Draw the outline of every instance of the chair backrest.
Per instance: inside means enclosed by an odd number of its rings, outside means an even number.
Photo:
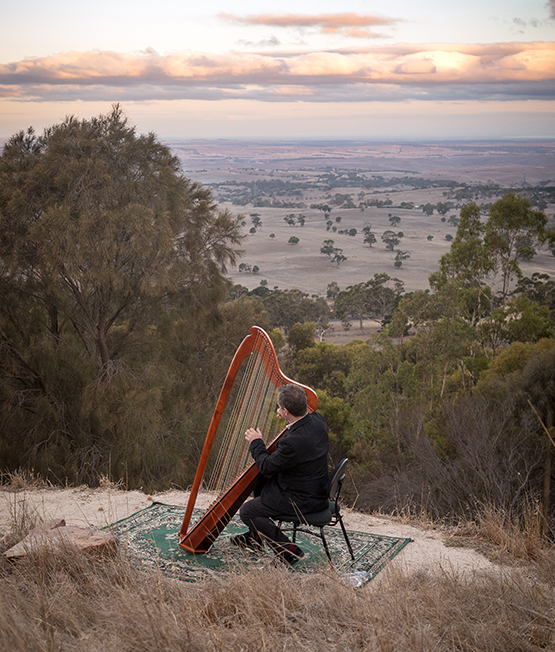
[[[337,497],[341,488],[341,486],[345,478],[345,468],[349,458],[343,458],[338,464],[335,468],[330,477],[329,490],[328,492],[329,500],[336,502]]]

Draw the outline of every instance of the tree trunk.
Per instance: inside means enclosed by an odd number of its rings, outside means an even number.
[[[549,531],[550,507],[551,474],[553,446],[548,436],[544,464],[544,476],[543,499],[543,513],[544,517],[543,524],[544,531]],[[546,427],[548,432],[552,433],[553,419],[552,410],[548,409],[546,421]]]

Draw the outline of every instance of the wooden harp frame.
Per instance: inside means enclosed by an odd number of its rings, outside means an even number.
[[[189,530],[189,524],[219,426],[235,380],[244,361],[255,353],[259,355],[269,381],[277,388],[282,385],[293,384],[303,388],[307,396],[308,411],[313,413],[317,409],[318,399],[314,390],[290,379],[281,372],[273,344],[265,331],[257,326],[253,326],[238,348],[230,365],[211,420],[195,476],[179,536],[179,546],[190,552],[200,554],[207,552],[221,532],[259,482],[259,471],[252,459],[247,466],[215,500],[196,523]],[[277,442],[285,431],[285,427],[267,446],[270,452],[274,451]],[[254,417],[249,427],[258,427],[259,417]],[[237,400],[242,400],[238,395]]]

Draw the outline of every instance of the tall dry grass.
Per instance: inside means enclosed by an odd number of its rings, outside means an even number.
[[[120,553],[110,558],[93,558],[68,546],[55,553],[38,552],[15,564],[4,563],[0,571],[0,649],[9,652],[61,652],[222,651],[281,650],[298,652],[343,650],[396,651],[497,651],[502,652],[555,649],[555,551],[538,541],[533,559],[522,560],[519,566],[499,566],[495,572],[462,575],[454,568],[439,568],[426,572],[398,571],[393,563],[376,580],[359,589],[345,583],[332,571],[314,575],[293,574],[276,568],[222,574],[200,583],[179,582],[156,572],[146,572]],[[21,511],[12,525],[11,540],[4,542],[4,549],[24,533],[30,522]]]

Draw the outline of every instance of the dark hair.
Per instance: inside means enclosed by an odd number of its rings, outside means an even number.
[[[287,410],[291,415],[298,417],[304,416],[307,411],[307,398],[304,389],[296,385],[289,384],[279,387],[278,392],[278,401],[279,405]]]

